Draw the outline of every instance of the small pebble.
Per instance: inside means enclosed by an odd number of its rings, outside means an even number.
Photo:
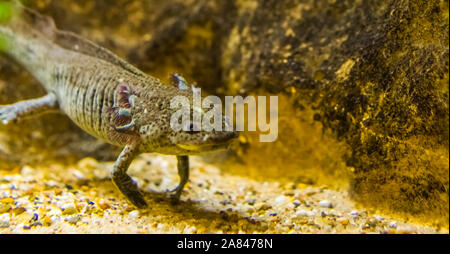
[[[284,203],[288,201],[288,197],[284,196],[285,195],[281,195],[275,198],[275,203],[279,205]]]
[[[73,172],[72,172],[75,177],[79,180],[85,180],[87,179],[82,172],[81,172],[77,170],[73,170]]]
[[[0,203],[0,214],[7,212],[11,207],[11,205],[2,203]]]
[[[314,213],[310,211],[306,210],[300,210],[296,212],[296,215],[299,216],[314,216]]]
[[[39,215],[37,213],[33,213],[31,220],[34,221],[38,221],[39,219]]]
[[[15,207],[17,208],[12,209],[12,211],[14,214],[15,215],[19,215],[26,211],[26,208],[22,207],[18,206],[20,207]]]
[[[226,205],[234,203],[230,200],[223,200],[219,202],[220,204],[225,206]]]
[[[10,225],[10,215],[7,213],[0,215],[0,228],[7,227],[11,226]]]
[[[402,234],[411,234],[415,232],[414,228],[412,226],[408,225],[400,225],[398,226],[397,227],[397,233]]]
[[[109,208],[110,208],[110,206],[108,202],[104,199],[99,199],[98,204],[99,208],[103,209],[101,210],[105,210]]]
[[[128,217],[131,219],[135,219],[139,218],[139,214],[140,215],[138,210],[134,210],[130,212],[129,211]]]
[[[75,224],[80,220],[80,216],[76,215],[72,215],[72,216],[67,217],[65,220],[70,223]]]
[[[336,220],[338,221],[336,222],[338,222],[344,226],[348,225],[349,224],[349,220],[346,218],[340,218]]]
[[[296,207],[300,206],[301,202],[298,200],[294,200],[293,203],[295,206]]]
[[[324,211],[321,211],[321,216],[324,217],[328,216],[329,215],[328,212]]]
[[[267,210],[272,208],[273,207],[265,203],[260,202],[261,203],[257,203],[255,206],[258,211]]]
[[[1,203],[6,203],[7,204],[15,202],[14,201],[14,199],[9,197],[5,198],[4,198],[0,200]]]
[[[44,225],[48,226],[51,225],[52,221],[51,223],[51,218],[47,216],[46,217],[45,216],[43,220],[44,224]]]
[[[99,164],[95,159],[90,157],[85,157],[87,158],[84,158],[79,161],[77,166],[80,168],[88,169],[93,170],[99,168],[98,165]]]
[[[55,223],[55,222],[59,221],[59,216],[54,215],[50,217],[50,221],[51,223]]]
[[[64,215],[70,215],[78,212],[77,211],[77,210],[73,204],[66,204],[62,206],[61,209]]]
[[[374,215],[373,218],[378,221],[383,221],[384,219],[384,218],[380,216]]]
[[[395,221],[394,221],[390,223],[389,226],[391,228],[397,228],[398,223]]]
[[[197,230],[198,229],[194,226],[191,226],[184,230],[184,233],[189,234],[194,234]]]
[[[320,200],[319,206],[323,208],[333,208],[333,207],[332,203],[327,200],[322,200],[321,202]]]
[[[256,200],[257,199],[249,199],[251,200],[247,200],[247,203],[252,206],[255,204]]]
[[[59,187],[59,183],[53,180],[49,180],[45,182],[46,185],[50,187]]]
[[[376,219],[372,217],[373,218],[368,218],[365,223],[366,223],[367,226],[371,227],[375,227],[377,223],[377,220]]]
[[[26,165],[21,169],[21,175],[24,176],[29,176],[33,174],[33,169],[30,167]]]
[[[354,210],[350,212],[350,215],[355,216],[359,215],[359,212],[355,210]]]
[[[297,207],[298,206],[296,206],[292,203],[288,203],[286,206],[286,208],[291,210]]]

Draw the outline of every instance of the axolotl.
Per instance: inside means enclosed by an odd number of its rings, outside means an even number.
[[[41,83],[47,93],[44,97],[21,101],[13,104],[0,106],[0,121],[4,124],[18,121],[26,117],[56,110],[61,111],[83,130],[95,137],[124,148],[115,162],[111,172],[112,181],[131,203],[140,208],[146,207],[146,202],[142,193],[135,182],[126,172],[134,157],[141,153],[155,153],[176,155],[180,183],[172,190],[174,199],[178,200],[189,177],[189,156],[220,149],[226,149],[232,140],[238,136],[237,131],[204,131],[193,128],[192,124],[180,131],[173,130],[170,126],[171,115],[177,110],[170,107],[171,100],[178,95],[190,98],[192,110],[198,110],[204,113],[202,108],[193,108],[191,88],[180,75],[172,75],[174,85],[169,85],[139,70],[110,51],[73,33],[57,29],[52,19],[22,5],[17,1],[6,1],[12,13],[9,17],[0,21],[0,35],[3,51],[22,65]],[[223,123],[227,124],[228,119],[224,116]]]

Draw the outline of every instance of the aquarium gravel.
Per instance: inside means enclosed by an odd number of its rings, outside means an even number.
[[[413,224],[372,211],[368,211],[356,206],[345,191],[334,190],[326,186],[314,187],[303,184],[283,183],[268,181],[257,181],[246,177],[225,173],[215,166],[205,163],[199,158],[193,157],[191,169],[192,175],[179,203],[174,205],[166,191],[177,184],[176,159],[170,156],[143,154],[134,161],[130,168],[130,174],[144,192],[150,208],[138,210],[123,197],[109,179],[109,172],[113,162],[101,162],[91,158],[86,158],[73,165],[53,164],[33,167],[25,166],[12,171],[0,170],[0,233],[383,233],[445,233],[446,229]]]

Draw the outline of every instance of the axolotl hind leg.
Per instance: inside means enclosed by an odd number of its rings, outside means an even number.
[[[173,196],[173,198],[175,202],[179,201],[182,192],[185,186],[189,179],[189,158],[190,157],[182,155],[184,156],[177,156],[178,163],[177,161],[178,174],[180,178],[180,182],[177,186],[177,187],[171,190],[168,191],[173,192],[175,192]]]
[[[7,124],[11,122],[15,122],[19,121],[24,118],[36,115],[50,111],[58,109],[58,104],[56,96],[52,93],[51,93],[39,98],[21,101],[13,104],[5,105],[0,105],[0,120],[2,124]]]

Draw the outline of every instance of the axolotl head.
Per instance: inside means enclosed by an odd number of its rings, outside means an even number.
[[[192,87],[188,87],[181,76],[173,75],[174,83],[178,86],[169,86],[158,82],[149,87],[140,87],[136,88],[127,86],[119,86],[116,100],[118,105],[115,109],[115,116],[113,120],[116,130],[120,132],[133,134],[139,136],[140,148],[141,152],[155,152],[164,154],[179,155],[190,155],[224,149],[228,148],[231,142],[238,136],[238,132],[233,130],[229,119],[220,112],[211,118],[214,122],[218,120],[216,127],[220,124],[222,128],[203,128],[202,121],[205,121],[205,115],[211,115],[210,109],[195,105],[193,101],[194,96]],[[200,121],[194,121],[193,117],[195,114]]]

